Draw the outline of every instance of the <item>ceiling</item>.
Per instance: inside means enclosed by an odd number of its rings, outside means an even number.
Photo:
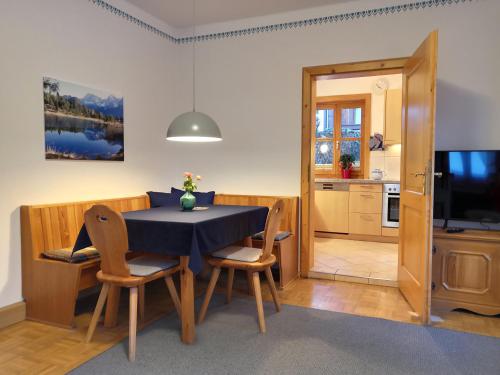
[[[201,25],[254,17],[327,5],[346,2],[351,0],[196,0],[196,25]],[[182,28],[192,26],[193,2],[188,0],[126,0],[137,7],[174,27]]]

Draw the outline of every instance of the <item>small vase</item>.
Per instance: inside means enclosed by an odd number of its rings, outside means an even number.
[[[351,169],[342,169],[342,178],[345,179],[350,179],[351,177]]]
[[[180,198],[180,204],[183,211],[192,211],[195,206],[196,202],[196,198],[190,191],[186,191]]]

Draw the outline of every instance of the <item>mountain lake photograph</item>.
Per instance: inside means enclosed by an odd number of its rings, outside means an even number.
[[[43,86],[45,133],[45,154],[47,159],[88,160],[124,161],[124,116],[123,97],[117,94],[113,94],[52,78],[43,77]]]

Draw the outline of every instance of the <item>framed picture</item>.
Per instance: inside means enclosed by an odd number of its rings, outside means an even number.
[[[124,147],[124,135],[123,96],[48,77],[43,77],[45,141],[45,159],[88,160],[123,161],[125,152]]]

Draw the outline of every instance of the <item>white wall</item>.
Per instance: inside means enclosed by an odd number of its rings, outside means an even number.
[[[500,58],[498,23],[500,0],[479,0],[469,2],[336,23],[202,42],[197,47],[198,97],[199,108],[213,116],[220,124],[225,140],[219,144],[196,148],[193,155],[182,158],[171,172],[174,176],[183,170],[196,167],[196,171],[214,179],[205,185],[224,192],[283,194],[299,195],[300,191],[301,71],[306,66],[409,56],[430,31],[439,29],[438,101],[436,139],[437,148],[500,148],[500,104],[500,76],[497,72]],[[184,46],[184,69],[181,75],[184,81],[189,79],[190,46]],[[203,27],[199,32],[238,28],[237,21],[227,24]],[[380,4],[397,3],[393,1],[372,1],[359,2],[361,10],[375,8]],[[180,108],[189,109],[189,91],[178,90]],[[170,158],[178,160],[183,148],[169,148]],[[264,18],[269,23],[294,18],[277,15]],[[240,21],[242,26],[259,24],[259,19]],[[334,6],[322,15],[337,14]],[[353,5],[342,4],[342,10],[346,10]]]
[[[318,97],[325,96],[329,96],[359,94],[371,94],[370,135],[375,133],[384,134],[385,112],[385,95],[373,93],[373,86],[376,81],[380,79],[384,79],[389,83],[388,89],[401,89],[402,85],[402,74],[387,75],[329,80],[320,80],[316,82],[316,94]],[[384,179],[396,180],[400,180],[400,161],[401,146],[386,146],[384,151],[369,151],[368,171],[378,168],[384,171]]]
[[[175,51],[177,46],[97,7],[87,1],[73,0],[15,1],[0,1],[0,70],[1,74],[0,101],[0,307],[21,300],[21,276],[19,207],[23,204],[46,203],[143,194],[147,189],[163,187],[167,182],[165,174],[169,161],[163,156],[166,143],[164,139],[165,130],[175,114],[173,106],[173,79],[176,69]],[[125,101],[125,162],[46,161],[44,154],[44,135],[42,81],[44,75],[122,93]]]

